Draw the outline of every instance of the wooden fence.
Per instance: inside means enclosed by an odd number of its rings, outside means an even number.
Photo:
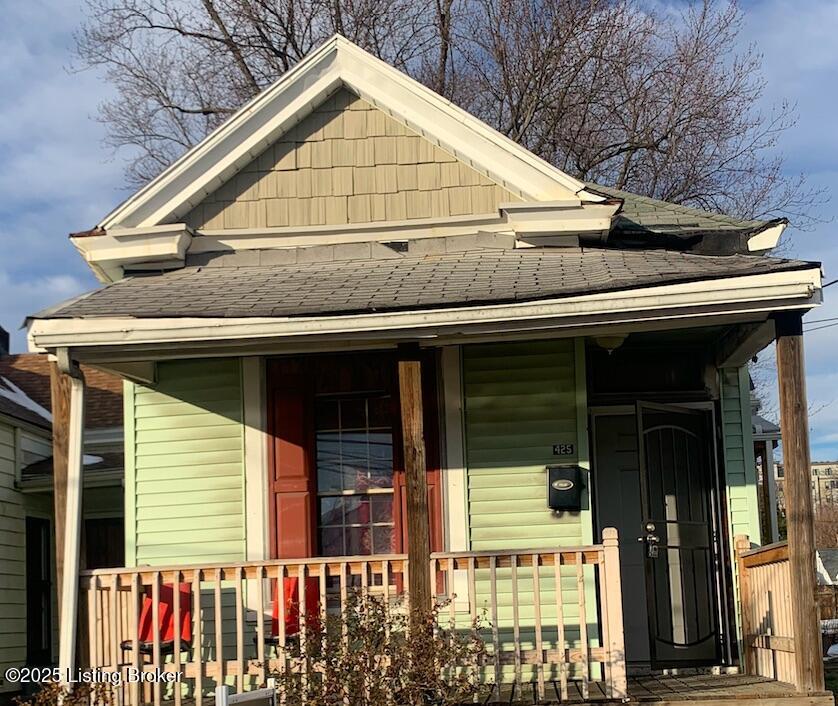
[[[795,637],[791,609],[788,547],[786,542],[771,544],[751,550],[747,537],[741,536],[736,539],[741,617],[744,645],[743,664],[747,673],[766,677],[791,684],[797,684],[795,661]]]
[[[86,666],[124,675],[116,700],[122,704],[210,702],[208,695],[220,684],[230,684],[238,693],[263,686],[269,673],[315,670],[319,667],[289,656],[292,651],[275,648],[268,639],[275,628],[274,642],[285,646],[286,601],[278,600],[274,611],[276,588],[292,578],[298,588],[297,621],[304,626],[311,617],[311,603],[305,593],[316,589],[318,618],[343,614],[352,591],[378,595],[394,610],[406,610],[409,563],[405,556],[395,555],[253,562],[225,565],[148,567],[83,571],[80,598],[86,617]],[[565,700],[626,697],[626,681],[618,543],[615,529],[605,529],[602,544],[585,547],[526,551],[433,553],[430,568],[437,601],[444,601],[440,617],[457,630],[471,630],[476,623],[489,655],[480,671],[487,683],[531,684],[540,697]],[[184,641],[177,629],[169,646],[160,632],[160,613],[170,608],[160,595],[165,592],[190,596],[186,609],[178,598],[170,601],[173,625],[181,625],[187,609],[191,635]],[[183,675],[178,685],[126,683],[129,670],[135,674],[168,673]],[[144,651],[139,639],[143,600],[151,609],[152,638]],[[298,648],[304,654],[306,631],[301,630]]]

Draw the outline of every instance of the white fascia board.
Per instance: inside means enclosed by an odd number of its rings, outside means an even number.
[[[821,303],[821,275],[819,267],[803,270],[701,281],[524,303],[341,316],[291,317],[134,319],[130,318],[42,319],[31,321],[28,336],[30,350],[53,349],[64,346],[79,350],[85,347],[223,341],[268,338],[288,339],[325,335],[360,336],[385,332],[414,333],[431,332],[436,335],[494,324],[525,330],[545,327],[587,326],[605,322],[615,323],[775,310],[787,308],[811,308]]]
[[[414,129],[523,196],[535,200],[562,200],[572,198],[594,202],[602,201],[602,197],[585,191],[585,184],[567,175],[407,76],[340,37],[335,35],[243,108],[146,186],[113,211],[99,224],[100,228],[151,226],[169,222],[179,217],[260,153],[283,133],[306,116],[343,83],[378,107],[396,116]]]
[[[112,281],[121,277],[123,265],[147,262],[170,263],[174,266],[183,264],[186,252],[192,240],[192,231],[184,224],[172,224],[150,228],[115,228],[100,235],[89,235],[72,237],[71,241],[88,263],[97,267]]]
[[[787,224],[782,222],[763,229],[748,239],[748,250],[753,252],[760,251],[767,251],[777,246]]]
[[[613,219],[621,205],[616,203],[582,204],[573,205],[566,202],[529,203],[501,204],[500,208],[515,233],[522,236],[531,235],[549,235],[567,233],[589,233],[594,232],[609,233]]]

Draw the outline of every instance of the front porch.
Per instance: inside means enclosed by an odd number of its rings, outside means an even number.
[[[602,545],[547,551],[439,553],[432,555],[430,571],[441,624],[466,634],[477,634],[488,647],[478,669],[485,686],[478,699],[484,704],[677,703],[688,701],[695,706],[717,706],[744,701],[775,706],[828,706],[834,702],[831,692],[800,693],[795,687],[794,640],[788,609],[788,558],[783,546],[743,552],[740,558],[743,622],[750,637],[745,656],[745,674],[736,669],[696,670],[626,676],[617,533],[607,529]],[[342,614],[353,592],[375,595],[393,612],[407,611],[409,562],[405,555],[392,555],[206,565],[87,571],[81,577],[81,615],[88,628],[80,634],[88,643],[80,658],[82,667],[126,674],[129,669],[150,674],[157,670],[184,675],[178,686],[128,684],[116,688],[117,703],[129,706],[151,703],[211,704],[214,686],[227,683],[240,693],[260,687],[287,670],[305,677],[322,669],[316,658],[304,659],[309,631],[286,635],[286,601],[273,606],[273,586],[296,579],[301,594],[290,610],[299,610],[298,624],[305,626],[312,603],[305,590],[315,590],[318,621]],[[151,642],[144,651],[139,640],[144,595],[153,615]],[[173,645],[162,639],[167,620],[176,625],[189,625],[187,641],[175,629]],[[188,600],[173,601],[160,597],[164,586],[180,585]],[[585,589],[587,576],[596,588],[591,604]],[[755,616],[762,616],[761,633],[752,633]]]
[[[127,441],[126,512],[129,568],[66,574],[63,589],[80,615],[62,614],[63,659],[109,673],[181,674],[180,686],[128,684],[118,690],[121,704],[208,703],[218,683],[244,693],[287,673],[316,678],[323,667],[307,649],[305,630],[289,628],[344,615],[354,592],[377,597],[394,615],[442,602],[439,624],[467,636],[477,619],[485,654],[474,669],[488,702],[673,701],[681,688],[705,704],[748,698],[767,704],[827,704],[831,698],[820,691],[807,621],[785,607],[800,605],[806,589],[794,584],[807,560],[776,548],[757,550],[759,526],[749,460],[747,374],[742,366],[773,321],[660,330],[604,331],[602,336],[547,336],[422,347],[389,342],[370,348],[283,352],[281,346],[257,356],[161,357],[140,362],[99,358],[98,364],[134,378],[126,391]],[[553,497],[552,469],[572,470],[584,491],[573,501]],[[789,366],[788,335],[779,325],[781,363]],[[84,387],[75,377],[70,419]],[[755,527],[754,542],[734,537]],[[697,669],[724,674],[708,680]],[[800,650],[810,661],[801,670]]]

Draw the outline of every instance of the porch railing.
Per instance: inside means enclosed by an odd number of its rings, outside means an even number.
[[[748,674],[761,676],[796,685],[795,648],[794,624],[791,613],[790,584],[790,568],[787,542],[783,542],[752,549],[747,537],[739,536],[736,540],[742,633],[743,637],[743,664]]]
[[[299,625],[307,624],[305,591],[318,590],[318,609],[322,615],[342,615],[352,591],[376,594],[390,605],[406,608],[409,564],[404,555],[388,555],[83,571],[80,599],[87,624],[82,628],[87,643],[81,657],[85,666],[124,675],[116,698],[122,704],[205,702],[217,685],[228,684],[240,692],[262,687],[271,673],[317,668],[268,644],[276,586],[283,586],[285,578],[297,578]],[[549,550],[433,553],[430,568],[437,601],[444,601],[440,618],[458,630],[469,630],[477,623],[488,654],[480,673],[486,683],[531,689],[543,699],[566,700],[626,697],[626,683],[618,544],[616,531],[606,528],[600,545]],[[187,644],[175,629],[173,645],[165,645],[159,629],[162,587],[180,587],[191,599],[191,638]],[[151,598],[153,635],[145,655],[138,641],[142,598]],[[126,675],[156,672],[182,674],[180,686],[129,681]],[[285,644],[285,601],[277,602],[276,643]],[[172,599],[173,625],[181,625],[181,601]],[[298,637],[304,650],[305,630]]]

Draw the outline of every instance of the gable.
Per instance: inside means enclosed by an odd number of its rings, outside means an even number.
[[[522,200],[521,196],[503,187],[343,87],[188,213],[184,221],[194,229],[251,229],[293,226],[336,225],[479,214],[497,214],[499,204]]]

